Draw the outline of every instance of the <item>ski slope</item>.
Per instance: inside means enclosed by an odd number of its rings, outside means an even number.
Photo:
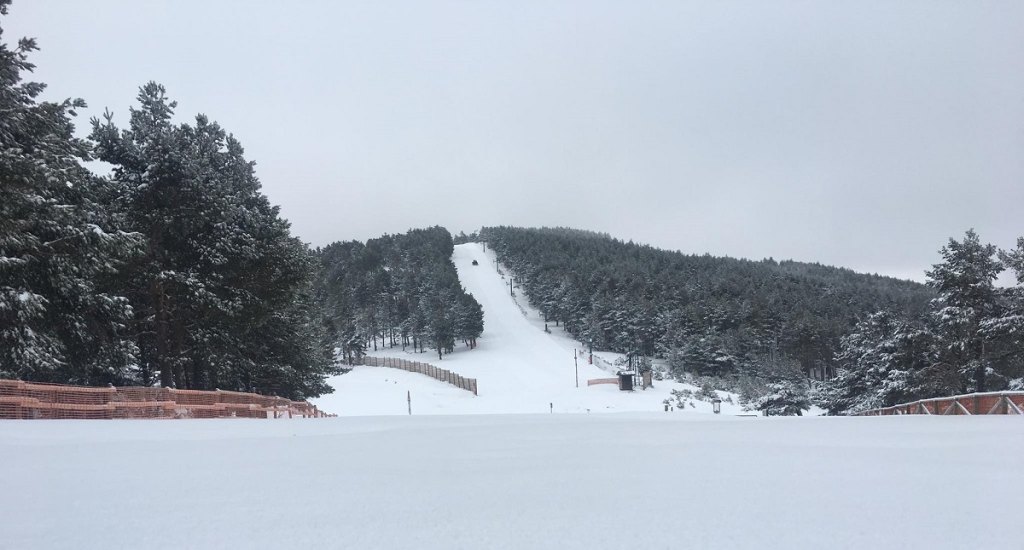
[[[404,352],[400,347],[380,350],[371,354],[428,362],[478,381],[478,396],[422,375],[383,367],[357,367],[352,372],[330,379],[335,392],[314,401],[322,410],[341,415],[383,415],[408,413],[407,395],[411,397],[413,414],[573,413],[643,411],[664,411],[663,399],[671,397],[671,389],[696,389],[691,386],[667,381],[655,381],[652,389],[623,392],[613,385],[587,386],[587,379],[611,377],[615,374],[589,364],[581,343],[575,341],[552,322],[547,333],[541,315],[529,307],[524,296],[518,291],[515,300],[510,294],[507,277],[498,274],[493,252],[484,250],[480,243],[469,243],[455,246],[453,258],[461,283],[482,305],[484,313],[484,333],[473,350],[461,345],[438,362],[436,354]],[[711,413],[711,403],[698,401],[685,412]],[[722,406],[723,415],[741,412],[739,406],[725,401]],[[736,397],[720,391],[721,398],[736,402]],[[576,384],[576,367],[579,371],[579,388]],[[574,349],[579,356],[574,362]]]

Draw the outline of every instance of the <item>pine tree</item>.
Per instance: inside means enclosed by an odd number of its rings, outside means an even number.
[[[981,322],[981,329],[987,341],[992,343],[987,357],[1005,373],[1010,380],[1011,389],[1024,389],[1024,236],[1017,240],[1017,247],[1009,251],[1000,251],[999,256],[1004,266],[1014,273],[1016,286],[997,289],[997,299],[999,303],[997,314]]]
[[[1003,268],[996,256],[996,247],[990,244],[982,244],[979,237],[973,230],[969,230],[962,241],[951,240],[939,251],[944,260],[927,273],[929,285],[936,289],[939,295],[932,303],[933,311],[941,336],[946,343],[944,356],[964,377],[964,391],[986,391],[986,379],[990,369],[986,356],[986,336],[982,328],[984,323],[998,315],[994,282]]]
[[[1005,292],[1005,297],[1008,302],[1007,313],[1013,318],[1013,322],[1016,326],[1016,333],[1024,332],[1024,327],[1020,324],[1024,315],[1024,236],[1017,239],[1017,247],[1009,251],[1000,251],[1000,257],[1005,267],[1013,272],[1016,284]]]
[[[752,409],[760,411],[766,416],[802,416],[804,410],[810,409],[811,404],[807,386],[805,381],[783,380],[784,381],[771,382],[767,384],[766,392],[749,405]]]
[[[880,311],[873,314],[857,324],[850,334],[843,338],[837,358],[840,367],[837,377],[824,383],[816,396],[816,402],[832,414],[844,414],[894,405],[919,399],[948,395],[956,392],[960,384],[959,376],[938,359],[937,340],[926,326],[900,318],[888,311]]]
[[[463,293],[458,295],[455,310],[456,328],[457,338],[465,342],[471,349],[476,347],[476,339],[483,331],[483,310],[479,303],[473,298],[471,294]]]
[[[326,390],[322,378],[332,370],[318,311],[309,304],[316,267],[303,244],[290,235],[288,225],[260,191],[260,184],[239,142],[202,114],[196,117],[194,125],[172,123],[176,103],[167,99],[164,87],[152,82],[140,88],[138,108],[131,108],[129,127],[121,131],[107,112],[104,121],[93,119],[93,137],[99,157],[115,166],[113,180],[126,189],[123,204],[126,225],[146,238],[146,255],[123,273],[136,314],[135,323],[139,334],[140,366],[145,378],[159,377],[161,385],[182,388],[210,389],[218,387],[308,397]]]
[[[136,351],[127,334],[126,320],[132,315],[128,300],[114,292],[106,282],[122,260],[131,256],[139,239],[114,229],[99,204],[108,190],[80,163],[91,159],[89,144],[75,137],[72,117],[86,104],[79,99],[53,103],[36,101],[45,85],[22,80],[23,74],[35,68],[28,60],[29,53],[37,49],[34,39],[21,39],[14,50],[0,42],[0,156],[0,375],[42,381],[97,384],[132,380]],[[0,0],[0,16],[6,16],[10,0]]]

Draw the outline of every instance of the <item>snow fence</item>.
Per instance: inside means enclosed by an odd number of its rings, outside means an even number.
[[[362,364],[366,366],[385,367],[394,368],[426,375],[440,381],[445,382],[472,393],[478,395],[476,379],[463,377],[453,372],[430,364],[391,357],[378,357],[364,356]]]
[[[306,401],[293,401],[279,397],[232,391],[207,391],[149,387],[90,387],[28,382],[0,379],[0,419],[145,419],[168,418],[291,418],[295,417],[314,418],[331,416]]]

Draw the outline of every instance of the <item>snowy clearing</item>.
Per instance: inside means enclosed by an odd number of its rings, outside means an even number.
[[[612,414],[373,417],[306,420],[82,421],[0,421],[0,451],[6,472],[0,506],[0,548],[339,548],[364,549],[829,548],[1020,548],[1019,512],[1024,506],[1024,424],[1016,417],[749,418],[647,413]]]
[[[507,275],[500,277],[495,268],[493,252],[485,252],[479,243],[456,245],[453,258],[461,283],[482,305],[484,312],[484,331],[476,349],[470,350],[460,343],[455,352],[438,361],[437,354],[404,352],[400,347],[380,349],[374,355],[397,357],[429,363],[479,381],[479,397],[425,376],[382,367],[358,367],[348,374],[330,379],[334,393],[311,401],[321,409],[338,415],[367,415],[407,414],[407,392],[411,393],[413,414],[483,414],[506,413],[569,413],[643,411],[664,411],[663,399],[671,397],[671,389],[697,389],[692,386],[666,381],[654,381],[654,388],[623,393],[614,385],[587,386],[587,379],[614,377],[614,372],[589,364],[583,353],[574,364],[574,351],[583,347],[551,322],[547,334],[540,314],[529,308],[525,297],[517,291],[516,301],[510,295]],[[720,391],[721,398],[732,400],[722,403],[723,414],[741,413],[736,396]],[[711,413],[711,403],[695,401],[685,412]],[[575,385],[575,366],[578,362],[579,388]],[[616,354],[598,352],[612,361]]]

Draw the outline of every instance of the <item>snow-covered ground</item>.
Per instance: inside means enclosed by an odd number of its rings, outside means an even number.
[[[1024,507],[1024,423],[1017,417],[750,418],[656,413],[404,416],[296,420],[68,421],[0,421],[0,549],[162,548],[435,549],[826,548],[886,549],[1022,548],[1021,511]]]
[[[478,381],[478,396],[422,375],[382,367],[357,367],[351,373],[330,379],[335,392],[314,401],[322,410],[341,415],[374,415],[407,414],[407,395],[411,394],[413,414],[549,413],[552,409],[557,413],[617,412],[630,411],[664,411],[663,401],[670,396],[673,389],[697,389],[692,386],[666,381],[655,381],[652,389],[623,392],[613,385],[587,386],[587,379],[614,377],[614,372],[589,364],[583,346],[551,322],[546,333],[542,317],[528,306],[525,296],[517,290],[515,300],[510,296],[507,273],[503,278],[496,270],[492,251],[485,252],[479,243],[456,245],[453,259],[462,284],[483,306],[485,329],[476,349],[471,350],[461,345],[439,362],[436,354],[404,352],[400,347],[379,350],[375,354],[431,363]],[[741,413],[736,396],[721,391],[723,415]],[[711,403],[692,400],[685,412],[711,413]],[[576,387],[576,365],[579,369],[579,388]],[[611,362],[616,354],[604,353]],[[574,349],[579,357],[574,362]]]
[[[723,415],[712,415],[707,402],[666,414],[661,401],[682,384],[658,382],[648,391],[622,392],[609,385],[587,387],[586,379],[612,376],[579,358],[580,388],[575,387],[573,352],[580,345],[554,327],[547,334],[535,311],[522,312],[479,244],[457,246],[454,258],[463,284],[484,306],[486,328],[476,350],[461,349],[435,364],[479,380],[479,397],[421,375],[385,368],[362,367],[332,381],[337,391],[316,404],[343,417],[293,420],[69,421],[0,421],[0,548],[284,548],[399,549],[848,548],[1023,548],[1019,513],[1024,507],[1024,424],[1019,417],[952,417],[784,418],[738,417],[739,406],[723,402]],[[377,353],[431,362],[436,356],[389,349]],[[406,416],[406,391],[412,394],[413,416]]]

